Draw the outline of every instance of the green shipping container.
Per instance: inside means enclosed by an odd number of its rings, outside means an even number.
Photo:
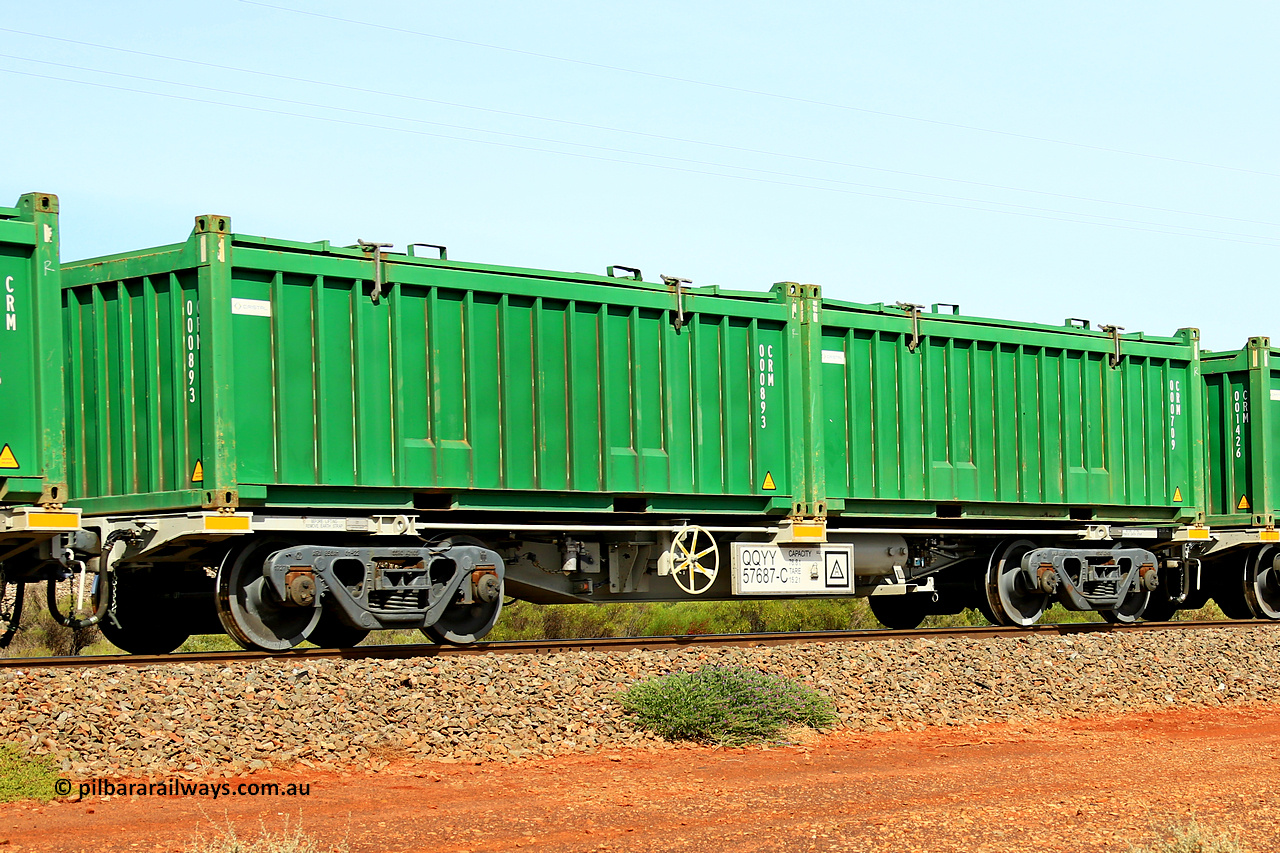
[[[824,484],[820,488],[831,515],[1032,518],[1107,522],[1152,521],[1187,523],[1201,519],[1203,429],[1198,397],[1197,332],[1183,329],[1175,339],[1123,334],[1118,341],[1109,331],[1089,329],[1087,323],[1056,327],[965,317],[950,313],[827,301],[823,304],[820,347],[813,351],[810,370],[821,371],[821,410]]]
[[[1280,370],[1273,366],[1274,353],[1267,337],[1251,338],[1242,351],[1205,353],[1202,358],[1207,420],[1208,520],[1213,526],[1274,526],[1280,484]]]
[[[58,199],[53,194],[33,193],[22,196],[14,208],[0,207],[0,284],[3,300],[3,324],[0,328],[0,410],[7,414],[0,431],[0,500],[7,504],[35,503],[62,504],[67,491],[60,294]]]
[[[68,264],[62,269],[69,372],[71,491],[86,514],[228,506],[765,513],[786,514],[803,488],[801,387],[788,381],[802,358],[796,316],[805,297],[793,286],[750,294],[598,276],[478,265],[428,258],[232,234],[227,217],[202,215],[184,243]]]

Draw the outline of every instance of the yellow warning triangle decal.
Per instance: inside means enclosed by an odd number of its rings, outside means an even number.
[[[0,451],[0,469],[18,469],[20,466],[9,444],[6,443]]]
[[[776,489],[776,485],[772,477],[771,472],[767,472],[761,489],[771,491]]]
[[[1174,503],[1179,503],[1183,500],[1181,492],[1180,487],[1176,487],[1173,499]]]
[[[191,478],[192,482],[203,482],[203,470],[201,461],[197,459]]]
[[[1237,505],[1237,510],[1250,510],[1250,505],[1246,496],[1242,495],[1241,499]]]

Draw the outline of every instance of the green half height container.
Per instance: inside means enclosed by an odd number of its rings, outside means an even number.
[[[1254,337],[1238,352],[1206,352],[1202,358],[1202,371],[1205,390],[1207,425],[1208,515],[1211,526],[1274,526],[1280,489],[1280,365],[1267,337]]]
[[[235,235],[226,216],[201,216],[183,243],[67,264],[63,269],[64,307],[70,380],[72,493],[87,514],[215,507],[314,508],[787,514],[803,488],[800,387],[788,381],[801,357],[796,314],[803,297],[792,285],[757,294],[643,281],[634,270],[625,278],[461,263],[438,257],[388,253],[370,244],[345,247]]]
[[[1089,327],[1088,321],[1071,321],[1060,327],[960,316],[958,307],[843,303],[824,301],[819,345],[810,353],[809,371],[820,371],[821,481],[815,485],[831,515],[979,518],[991,517],[1109,522],[1193,522],[1203,519],[1203,423],[1200,409],[1197,330],[1184,329],[1171,339]]]

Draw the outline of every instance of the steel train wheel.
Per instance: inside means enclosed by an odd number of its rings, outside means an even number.
[[[334,608],[322,607],[322,613],[317,623],[307,636],[308,641],[321,648],[351,648],[357,645],[369,635],[369,629],[352,626],[342,621]]]
[[[1213,598],[1228,619],[1247,619],[1254,618],[1254,611],[1245,588],[1252,585],[1250,577],[1254,555],[1251,551],[1242,558],[1217,560],[1213,566],[1215,579]]]
[[[110,602],[107,613],[99,625],[102,634],[110,643],[131,654],[150,655],[166,654],[175,650],[190,636],[190,620],[175,610],[176,604],[161,594],[161,589],[146,572],[130,571],[117,571],[109,587]]]
[[[928,615],[928,610],[930,595],[917,593],[900,595],[874,595],[868,597],[868,603],[873,615],[886,628],[897,630],[908,630],[918,627]]]
[[[1245,566],[1244,591],[1246,600],[1254,616],[1264,619],[1280,620],[1280,569],[1275,565],[1280,558],[1280,549],[1270,544],[1256,550],[1247,558]]]
[[[321,607],[287,606],[277,598],[262,574],[266,559],[275,552],[290,547],[293,543],[281,540],[257,539],[230,550],[224,557],[217,573],[216,602],[218,617],[227,633],[244,648],[277,651],[291,648],[303,642],[316,626],[322,615]]]
[[[1021,569],[1021,559],[1036,547],[1030,540],[1021,539],[1003,542],[993,552],[988,564],[985,587],[987,602],[997,620],[996,624],[1025,627],[1035,624],[1043,614],[1049,603],[1049,594],[1030,588]]]
[[[485,637],[496,623],[502,608],[502,589],[499,587],[499,594],[493,602],[478,601],[469,605],[458,603],[451,604],[437,622],[420,630],[433,642],[454,645],[468,645],[479,641]]]
[[[1144,616],[1152,596],[1152,591],[1137,586],[1128,593],[1125,598],[1115,610],[1099,610],[1100,614],[1105,621],[1115,624],[1131,624]]]
[[[1169,599],[1165,591],[1161,588],[1153,592],[1142,614],[1143,621],[1154,622],[1168,622],[1183,605],[1176,604]]]
[[[18,629],[20,621],[24,599],[26,583],[7,580],[4,573],[3,567],[0,567],[0,648],[7,647]]]

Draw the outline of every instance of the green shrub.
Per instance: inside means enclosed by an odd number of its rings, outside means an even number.
[[[192,635],[179,646],[176,652],[215,652],[240,650],[241,646],[229,636],[224,634],[212,634],[210,635]]]
[[[836,718],[830,701],[810,688],[781,677],[734,666],[705,666],[694,672],[677,672],[636,684],[620,695],[619,700],[625,709],[637,717],[641,725],[666,739],[737,745],[774,738],[784,727],[800,725],[819,728],[831,725]]]
[[[1240,842],[1238,833],[1229,834],[1216,832],[1201,827],[1197,821],[1193,820],[1184,827],[1171,827],[1164,831],[1168,837],[1143,847],[1130,847],[1131,853],[1247,853],[1248,849]]]
[[[0,803],[31,799],[49,801],[55,796],[55,785],[58,775],[51,759],[44,757],[31,757],[16,744],[0,744]]]

